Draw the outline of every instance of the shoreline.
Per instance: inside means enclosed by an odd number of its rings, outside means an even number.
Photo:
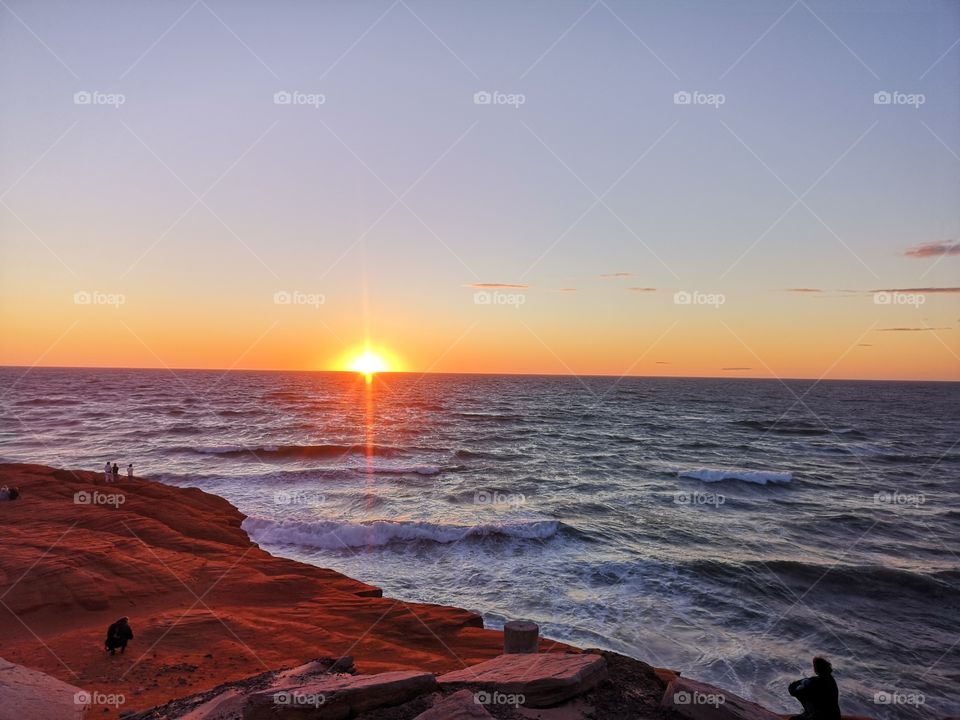
[[[226,500],[195,488],[181,488],[143,479],[106,484],[102,473],[64,470],[29,464],[0,464],[0,485],[19,486],[22,498],[0,504],[0,524],[8,536],[0,561],[4,590],[0,612],[5,630],[0,645],[0,657],[90,690],[124,693],[128,706],[142,710],[229,681],[322,656],[352,656],[364,673],[418,668],[444,673],[497,656],[502,648],[502,632],[483,628],[481,616],[463,609],[383,598],[380,589],[333,571],[271,555],[252,542],[240,525],[245,516]],[[135,637],[123,656],[109,657],[101,646],[106,627],[123,614],[129,616]],[[102,493],[89,504],[75,504],[74,493]],[[571,649],[563,644],[542,640],[541,651]],[[108,503],[109,495],[123,495],[123,502]]]
[[[179,487],[143,479],[105,484],[102,472],[62,470],[31,464],[0,464],[0,485],[21,488],[21,499],[0,503],[0,525],[8,535],[0,561],[4,589],[0,607],[5,631],[0,642],[0,658],[47,674],[93,693],[124,695],[123,706],[95,708],[97,717],[112,718],[131,711],[139,712],[280,668],[298,666],[320,657],[350,657],[360,673],[414,670],[439,674],[454,672],[502,655],[503,632],[484,628],[481,615],[455,607],[384,598],[380,589],[334,571],[272,555],[253,542],[240,525],[246,517],[227,500],[196,488]],[[102,645],[106,626],[126,614],[136,636],[124,655],[108,656]],[[613,653],[605,653],[624,677],[653,672],[662,689],[679,674]],[[541,637],[539,653],[582,653],[590,651]],[[611,675],[611,686],[622,691],[627,681]],[[661,717],[682,717],[668,710]]]

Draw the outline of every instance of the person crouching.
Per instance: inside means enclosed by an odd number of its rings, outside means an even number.
[[[127,644],[134,636],[130,626],[128,617],[124,616],[109,626],[106,637],[105,644],[105,648],[109,651],[112,656],[118,648],[123,655]]]

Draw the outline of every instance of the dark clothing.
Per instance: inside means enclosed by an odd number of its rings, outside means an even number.
[[[802,714],[794,716],[791,720],[842,720],[838,702],[838,687],[831,673],[820,676],[815,676],[796,681],[790,684],[788,688],[789,693],[800,701],[804,709]]]
[[[120,649],[121,653],[123,653],[128,642],[133,639],[133,633],[127,621],[123,620],[118,620],[108,628],[105,642],[105,646],[113,655],[116,649]]]

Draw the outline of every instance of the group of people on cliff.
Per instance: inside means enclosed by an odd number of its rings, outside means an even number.
[[[114,462],[106,461],[104,468],[105,483],[118,482],[120,478],[120,467]],[[132,463],[129,463],[126,469],[127,479],[132,480],[134,476],[134,467]]]

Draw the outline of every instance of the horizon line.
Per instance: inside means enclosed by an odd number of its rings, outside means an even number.
[[[778,381],[844,382],[960,383],[960,379],[916,379],[844,377],[840,378],[777,376],[699,375],[639,375],[608,373],[556,373],[534,372],[426,371],[380,371],[373,375],[463,375],[520,377],[616,378],[698,380],[755,380]],[[349,370],[315,369],[237,368],[165,367],[147,366],[132,367],[112,366],[52,365],[14,365],[0,364],[0,369],[24,369],[28,372],[38,369],[81,370],[111,370],[154,371],[219,372],[224,374],[233,373],[330,373],[359,375],[363,373]]]

